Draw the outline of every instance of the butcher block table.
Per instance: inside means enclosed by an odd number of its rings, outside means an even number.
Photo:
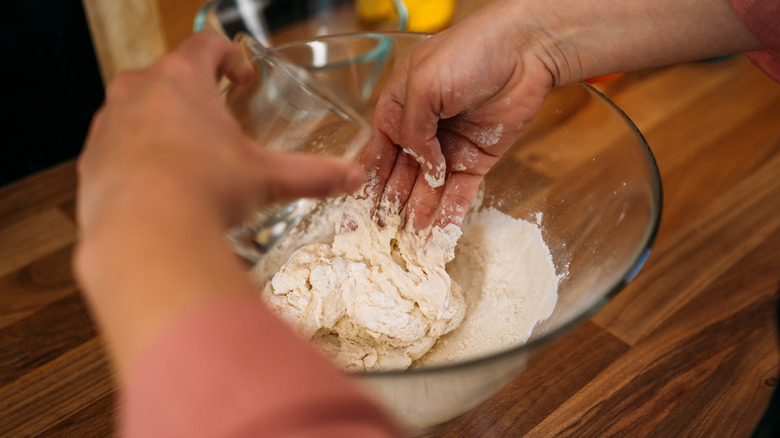
[[[777,292],[780,285],[780,86],[762,75],[746,58],[739,56],[716,62],[699,62],[630,73],[600,87],[632,119],[646,137],[657,160],[664,187],[663,216],[653,250],[640,275],[609,304],[538,357],[524,373],[479,407],[433,432],[438,437],[482,437],[553,436],[602,437],[750,436],[766,411],[778,381],[779,350],[776,323]],[[0,437],[98,437],[110,435],[115,428],[117,389],[104,347],[70,270],[77,230],[74,217],[76,177],[74,162],[67,162],[0,189]]]

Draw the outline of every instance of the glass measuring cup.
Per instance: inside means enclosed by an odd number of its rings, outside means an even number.
[[[335,93],[315,80],[303,69],[284,60],[250,36],[241,33],[236,40],[248,54],[256,72],[253,81],[244,85],[229,84],[224,90],[222,96],[225,104],[246,134],[255,140],[261,146],[288,153],[317,154],[340,158],[355,159],[373,135],[369,124],[358,112]],[[300,221],[303,216],[315,206],[316,200],[300,199],[289,203],[271,205],[259,210],[244,224],[231,230],[227,235],[236,253],[255,264],[284,235]]]
[[[403,0],[382,1],[382,9],[371,14],[361,10],[354,0],[210,0],[199,10],[194,23],[194,30],[211,29],[232,39],[239,32],[248,33],[267,47],[276,47],[294,42],[309,40],[318,36],[360,32],[399,31],[407,30],[408,16],[407,8]]]

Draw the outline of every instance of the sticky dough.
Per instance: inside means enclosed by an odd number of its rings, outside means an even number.
[[[405,369],[431,349],[438,338],[458,327],[464,317],[466,305],[459,286],[451,279],[444,266],[454,257],[454,247],[462,232],[457,226],[435,227],[428,233],[418,234],[404,228],[399,215],[387,218],[385,227],[380,227],[371,219],[368,203],[348,197],[344,211],[349,223],[356,224],[355,230],[337,233],[331,243],[314,243],[297,250],[266,286],[263,293],[266,302],[279,314],[292,323],[298,332],[325,351],[336,363],[347,370],[363,370],[367,371]]]

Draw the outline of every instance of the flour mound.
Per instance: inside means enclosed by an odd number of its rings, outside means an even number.
[[[552,313],[556,304],[559,278],[556,273],[551,254],[544,241],[539,224],[513,218],[495,209],[489,208],[468,215],[463,225],[463,236],[457,246],[454,259],[448,268],[453,280],[462,286],[467,307],[466,316],[458,329],[442,337],[437,343],[415,366],[441,365],[481,357],[524,344],[529,338],[538,322],[547,319]]]

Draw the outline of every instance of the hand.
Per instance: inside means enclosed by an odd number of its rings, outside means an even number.
[[[177,50],[147,69],[120,74],[109,87],[106,102],[95,116],[79,164],[80,178],[79,219],[86,235],[95,228],[102,214],[123,201],[122,194],[152,188],[163,182],[180,186],[181,196],[196,194],[204,214],[219,216],[219,221],[225,228],[239,222],[258,206],[305,196],[320,197],[352,189],[362,173],[356,164],[316,157],[284,155],[260,147],[245,135],[220,100],[217,80],[224,74],[233,82],[246,83],[254,74],[252,67],[237,46],[214,34],[201,32],[188,40]]]
[[[225,244],[224,232],[260,205],[300,197],[320,197],[357,189],[364,177],[359,164],[311,156],[287,155],[264,149],[245,136],[220,100],[217,81],[223,74],[235,82],[244,83],[252,78],[253,68],[237,47],[218,35],[202,32],[190,38],[178,49],[147,69],[120,74],[108,88],[105,104],[95,116],[80,160],[77,214],[81,233],[75,262],[76,275],[105,331],[120,370],[158,328],[188,307],[232,293],[251,293],[253,289],[241,264]]]
[[[546,94],[553,85],[553,77],[547,66],[533,50],[536,44],[531,34],[496,25],[506,21],[504,7],[485,9],[459,25],[431,37],[419,45],[406,57],[386,85],[378,101],[374,124],[376,139],[361,159],[370,176],[366,194],[378,207],[377,219],[382,223],[384,214],[399,212],[404,205],[408,207],[406,220],[418,231],[432,225],[460,224],[486,172],[515,141],[538,111]]]
[[[544,97],[552,87],[603,74],[629,71],[733,53],[762,49],[761,45],[741,22],[728,1],[680,2],[675,0],[616,2],[569,0],[555,1],[496,0],[461,23],[426,40],[409,54],[390,78],[379,99],[374,124],[376,139],[363,156],[362,161],[370,176],[364,195],[375,203],[379,224],[387,213],[398,213],[403,206],[407,207],[406,222],[419,231],[431,225],[460,224],[486,172],[516,140],[538,111]]]

